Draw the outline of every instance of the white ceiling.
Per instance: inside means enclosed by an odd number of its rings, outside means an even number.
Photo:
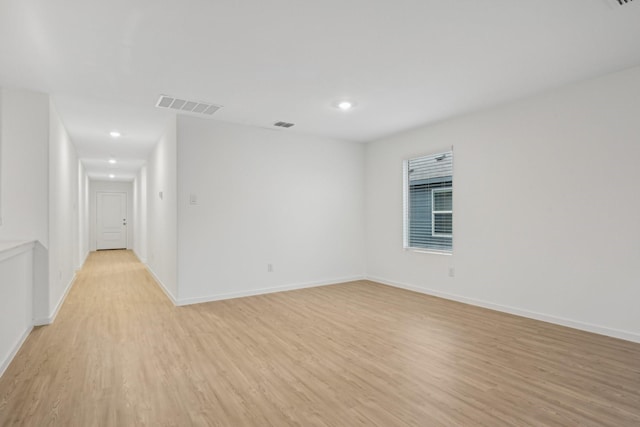
[[[0,0],[0,85],[23,87],[52,93],[57,108],[82,158],[90,171],[98,171],[97,164],[112,155],[130,159],[132,170],[144,160],[166,123],[166,113],[153,107],[160,93],[224,105],[214,117],[218,120],[262,126],[281,120],[297,124],[286,132],[300,132],[358,141],[367,141],[514,99],[554,87],[640,64],[640,0],[618,7],[616,0],[455,0],[324,0],[312,2],[289,0],[138,0]],[[354,100],[358,107],[347,113],[336,110],[334,103],[344,97]],[[111,141],[106,133],[115,127],[124,133],[122,140]]]

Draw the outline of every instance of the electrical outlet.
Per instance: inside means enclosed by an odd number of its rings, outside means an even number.
[[[449,277],[455,277],[455,271],[454,267],[449,267],[448,273]]]
[[[267,272],[271,272],[275,271],[273,269],[273,264],[268,264],[267,267]]]

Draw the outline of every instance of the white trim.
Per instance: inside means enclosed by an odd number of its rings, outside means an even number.
[[[432,249],[425,249],[408,247],[403,249],[406,251],[418,253],[427,254],[441,255],[452,256],[452,252],[441,251],[437,251]]]
[[[408,249],[409,247],[409,192],[409,159],[405,159],[407,160],[403,160],[403,222],[403,248]]]
[[[148,264],[145,264],[146,270],[150,273],[152,277],[157,283],[166,295],[171,301],[175,306],[179,305],[177,300],[164,284],[159,278]]]
[[[63,294],[59,300],[53,312],[49,317],[45,318],[34,319],[33,324],[36,326],[40,326],[52,324],[55,320],[58,314],[77,278],[76,272],[68,284]]]
[[[350,276],[325,280],[278,286],[274,287],[243,291],[219,294],[201,297],[187,298],[178,300],[178,306],[182,306],[207,302],[238,298],[286,291],[331,285],[360,280],[364,280],[366,276],[358,275],[356,276]]]
[[[4,374],[6,370],[9,366],[20,349],[33,329],[33,325],[25,330],[23,334],[14,346],[12,350],[5,359],[0,366],[0,378]]]
[[[86,251],[83,258],[80,263],[80,265],[76,267],[76,272],[82,269],[90,253],[90,251]]]
[[[35,247],[35,241],[31,240],[27,241],[0,241],[0,262],[4,261],[8,259],[30,250]]]
[[[139,255],[135,249],[131,249],[134,254],[138,259],[141,263],[148,267],[147,264],[147,260]]]
[[[640,343],[640,334],[628,331],[605,327],[565,318],[494,303],[485,301],[442,292],[430,289],[393,281],[377,277],[367,277],[367,280],[390,286],[459,302],[519,316],[593,333],[621,339],[633,342]]]

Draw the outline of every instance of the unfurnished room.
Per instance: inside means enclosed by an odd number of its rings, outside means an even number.
[[[263,0],[149,1],[0,0],[0,426],[640,426],[640,0],[320,1]]]

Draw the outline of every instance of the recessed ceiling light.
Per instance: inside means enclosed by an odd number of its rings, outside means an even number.
[[[108,162],[111,164],[115,164],[118,162],[114,159],[110,159]]]
[[[119,138],[121,135],[121,133],[117,131],[111,131],[110,134],[111,137],[115,138]]]
[[[355,105],[355,103],[351,101],[345,100],[341,100],[343,101],[339,101],[335,104],[337,108],[343,111],[347,111],[352,109]]]
[[[109,178],[113,179],[114,177],[115,179],[115,175],[113,174],[109,174]]]

